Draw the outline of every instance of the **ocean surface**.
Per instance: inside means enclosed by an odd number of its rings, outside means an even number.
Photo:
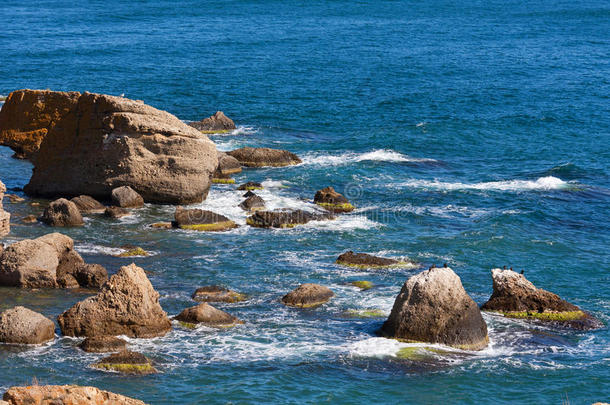
[[[331,185],[350,199],[358,209],[331,222],[316,222],[290,230],[264,230],[245,227],[245,215],[237,206],[242,198],[233,185],[215,185],[201,206],[226,215],[242,226],[225,234],[148,229],[150,223],[172,219],[174,207],[151,205],[118,222],[90,216],[82,229],[64,229],[86,261],[103,264],[112,273],[133,261],[146,270],[170,316],[195,303],[189,297],[199,285],[219,284],[249,295],[245,303],[217,305],[244,320],[246,324],[227,330],[176,328],[164,338],[129,341],[129,347],[153,358],[160,374],[133,378],[90,369],[89,365],[101,357],[75,348],[80,340],[58,336],[53,343],[37,348],[0,347],[0,393],[10,386],[33,383],[92,385],[156,404],[336,403],[341,404],[396,403],[585,404],[610,399],[610,335],[607,327],[587,333],[561,330],[485,313],[491,345],[483,351],[435,355],[425,361],[400,360],[396,354],[405,344],[375,336],[385,317],[363,319],[347,316],[349,310],[379,309],[387,316],[404,281],[422,269],[372,271],[348,270],[333,263],[346,249],[417,260],[424,267],[449,263],[475,301],[481,305],[492,294],[491,268],[506,265],[524,271],[530,280],[591,312],[607,325],[610,318],[610,3],[603,1],[327,1],[26,1],[0,1],[0,95],[22,88],[89,91],[137,98],[189,122],[223,109],[240,127],[231,134],[211,137],[222,151],[248,145],[281,148],[296,152],[305,162],[290,168],[243,170],[236,182],[262,181],[267,188],[260,193],[269,206],[312,209],[315,190]],[[0,292],[0,310],[22,304],[53,318],[87,295],[77,291],[32,291],[2,288]],[[331,302],[313,311],[284,308],[278,299],[304,281],[325,284],[337,293]],[[23,225],[20,218],[40,211],[26,203],[4,203],[15,224],[5,243],[54,231],[41,224]],[[10,188],[24,187],[31,175],[31,163],[12,159],[9,148],[0,148],[0,179]],[[113,256],[126,245],[140,246],[154,254],[130,260]],[[376,287],[363,292],[348,284],[355,280],[371,280]]]

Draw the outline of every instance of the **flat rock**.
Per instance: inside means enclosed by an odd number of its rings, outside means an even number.
[[[306,308],[315,307],[323,304],[329,301],[335,294],[329,288],[317,284],[307,283],[301,285],[297,288],[283,297],[282,301],[285,305],[293,307]]]
[[[319,214],[301,210],[279,209],[280,210],[266,211],[256,211],[252,216],[248,217],[246,221],[248,225],[255,227],[266,228],[290,228],[307,223],[314,220],[329,220],[335,218],[330,214]]]
[[[144,203],[143,197],[130,187],[128,186],[121,186],[123,187],[118,187],[112,190],[111,195],[113,205],[123,208],[139,208],[143,207]]]
[[[54,339],[55,324],[49,319],[38,313],[21,306],[18,306],[0,313],[0,342],[4,343],[19,344],[41,344]]]
[[[81,214],[102,213],[105,211],[106,207],[101,203],[92,197],[85,195],[80,195],[69,200],[74,203],[81,213]]]
[[[47,385],[45,386],[35,385],[24,387],[11,387],[4,395],[4,400],[10,405],[146,405],[144,402],[117,394],[111,392],[99,390],[98,388],[86,386],[66,385],[61,386],[57,385]]]
[[[351,212],[356,208],[341,194],[336,192],[333,187],[327,187],[318,191],[317,191],[314,197],[314,203],[332,212],[336,213],[340,213]]]
[[[218,309],[204,302],[198,305],[184,309],[180,314],[175,317],[176,320],[186,325],[187,327],[202,324],[214,327],[230,327],[243,322],[228,313]]]
[[[250,190],[259,190],[263,189],[263,188],[262,184],[257,182],[249,181],[249,182],[242,184],[237,187],[237,190],[243,191]]]
[[[82,216],[77,206],[72,202],[64,198],[60,198],[50,203],[43,213],[40,219],[43,222],[48,225],[58,227],[63,227],[82,226],[84,223]]]
[[[118,219],[127,216],[132,215],[130,211],[124,208],[123,208],[116,206],[108,206],[110,207],[106,207],[104,212],[104,216],[109,218]]]
[[[112,336],[96,336],[94,337],[89,337],[83,340],[79,345],[82,350],[86,352],[99,353],[116,352],[120,352],[126,350],[126,341],[122,339]]]
[[[442,268],[432,268],[413,276],[405,282],[400,293],[397,297],[390,315],[381,328],[381,334],[387,337],[416,342],[437,343],[468,350],[480,350],[487,346],[488,340],[486,324],[477,305],[464,290],[460,279],[449,266]]]
[[[104,284],[100,292],[96,295],[79,302],[58,317],[58,321],[63,334],[67,336],[112,336],[123,335],[139,338],[147,338],[165,335],[172,328],[168,317],[159,304],[159,294],[154,290],[143,269],[132,264],[123,267]]]
[[[481,306],[483,310],[500,312],[508,317],[533,320],[552,323],[567,327],[583,330],[596,328],[602,326],[600,322],[576,306],[562,299],[554,293],[535,287],[525,276],[511,270],[505,270],[497,268],[492,270],[493,292],[489,300]]]
[[[266,148],[261,148],[246,147],[227,152],[227,154],[237,159],[241,165],[248,167],[278,167],[294,165],[302,163],[302,160],[295,154],[285,150]]]
[[[119,372],[125,374],[131,374],[142,375],[155,373],[159,372],[152,366],[152,361],[145,356],[139,353],[130,351],[120,351],[122,352],[112,354],[109,356],[102,359],[98,362],[92,365],[92,367],[108,371]]]
[[[412,268],[413,267],[417,267],[417,264],[411,261],[405,260],[399,260],[374,256],[366,253],[355,253],[352,251],[347,251],[339,256],[336,261],[337,264],[364,269],[369,268],[377,269],[381,268],[404,267]]]
[[[224,216],[210,211],[198,209],[185,209],[181,207],[177,207],[174,215],[175,219],[172,223],[173,226],[181,229],[203,231],[226,231],[237,227],[236,223]]]
[[[227,132],[231,130],[236,129],[234,122],[221,111],[217,111],[214,115],[197,122],[192,122],[188,124],[194,128],[205,133],[218,133]]]
[[[198,288],[193,294],[192,297],[195,301],[204,302],[220,302],[233,303],[245,300],[244,295],[236,292],[232,290],[222,287],[214,285],[215,286],[206,286]]]

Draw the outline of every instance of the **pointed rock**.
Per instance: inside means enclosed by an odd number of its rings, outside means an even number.
[[[194,122],[189,123],[189,125],[205,133],[218,133],[227,132],[236,128],[234,122],[229,118],[221,111],[218,111],[213,115],[200,121]]]
[[[356,208],[341,194],[336,192],[333,187],[327,187],[323,189],[318,191],[317,191],[314,197],[314,203],[332,212],[336,213],[340,213],[351,212]]]

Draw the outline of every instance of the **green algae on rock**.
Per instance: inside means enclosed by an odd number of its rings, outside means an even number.
[[[334,188],[329,186],[321,190],[317,191],[314,197],[314,203],[332,212],[337,213],[344,213],[353,211],[355,208],[343,195],[335,191]]]
[[[292,228],[296,226],[305,224],[311,221],[318,220],[330,220],[336,218],[330,213],[314,213],[301,210],[281,209],[270,211],[261,210],[257,211],[251,216],[247,218],[246,222],[249,226],[264,228]]]
[[[352,251],[347,251],[339,256],[336,261],[336,264],[361,269],[377,269],[400,268],[416,268],[420,266],[416,263],[409,260],[400,260],[389,258],[378,257],[365,253],[355,253]]]
[[[382,310],[376,309],[349,309],[344,312],[345,315],[352,318],[382,318],[387,315]]]
[[[362,290],[366,290],[370,289],[374,286],[372,282],[364,280],[359,280],[357,281],[352,281],[350,284]]]
[[[123,352],[115,353],[102,359],[97,363],[92,364],[92,367],[107,371],[112,371],[127,374],[132,374],[141,375],[157,373],[157,371],[152,364],[152,361],[140,353],[128,351],[121,351]]]
[[[211,286],[206,286],[198,288],[193,294],[192,297],[193,300],[201,302],[217,302],[234,303],[246,300],[246,295],[215,285]]]
[[[237,190],[244,191],[261,190],[264,188],[261,183],[250,181],[249,181],[237,187]]]
[[[173,226],[181,229],[198,231],[217,232],[229,230],[237,227],[237,224],[224,216],[213,212],[199,209],[185,209],[179,206],[177,207],[174,215],[175,219],[172,223]]]
[[[143,256],[147,256],[150,254],[149,253],[140,247],[136,247],[127,250],[115,256],[120,257],[126,257]]]
[[[234,184],[236,183],[235,179],[231,178],[212,178],[212,183],[219,184]]]

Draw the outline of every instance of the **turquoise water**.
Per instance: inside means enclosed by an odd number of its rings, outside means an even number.
[[[36,349],[0,348],[0,391],[36,380],[46,384],[86,384],[132,396],[153,404],[240,403],[562,403],[584,404],[610,399],[610,338],[607,327],[587,333],[553,329],[485,314],[491,342],[488,349],[414,362],[396,359],[400,344],[374,336],[384,319],[354,319],[344,315],[350,309],[379,309],[388,314],[403,281],[420,270],[354,271],[333,265],[337,255],[349,249],[393,257],[408,256],[427,266],[446,262],[459,274],[468,293],[481,305],[491,294],[490,268],[505,265],[524,270],[530,280],[588,310],[607,324],[610,317],[610,223],[610,66],[610,7],[606,1],[544,1],[533,4],[514,1],[348,2],[194,1],[99,1],[75,2],[3,0],[0,4],[0,95],[21,88],[92,91],[136,98],[188,120],[202,119],[220,108],[241,127],[232,135],[212,137],[222,151],[246,145],[284,148],[299,154],[305,163],[292,168],[245,170],[236,181],[264,181],[267,188],[261,194],[272,207],[310,207],[315,191],[330,184],[347,195],[359,209],[335,221],[276,231],[242,227],[220,235],[149,229],[147,224],[171,218],[174,208],[150,205],[118,223],[91,216],[83,228],[66,230],[86,260],[103,264],[112,272],[131,260],[113,257],[122,245],[138,245],[155,254],[134,261],[147,270],[170,316],[191,305],[190,295],[200,285],[221,284],[249,295],[247,302],[219,306],[247,322],[229,331],[175,329],[163,339],[130,340],[130,346],[154,359],[161,374],[143,377],[124,377],[87,368],[100,357],[76,350],[77,340],[57,336],[53,344]],[[0,290],[0,309],[22,303],[53,318],[86,295],[78,292]],[[317,282],[333,288],[337,297],[317,310],[299,311],[282,307],[279,298],[302,282]],[[225,185],[213,187],[204,206],[245,224],[239,192]],[[9,187],[23,187],[30,177],[31,164],[11,159],[11,151],[0,147],[0,179]],[[50,232],[44,225],[20,225],[20,217],[37,212],[30,205],[5,203],[15,223],[5,243]],[[347,284],[355,280],[371,280],[377,286],[363,293]]]

